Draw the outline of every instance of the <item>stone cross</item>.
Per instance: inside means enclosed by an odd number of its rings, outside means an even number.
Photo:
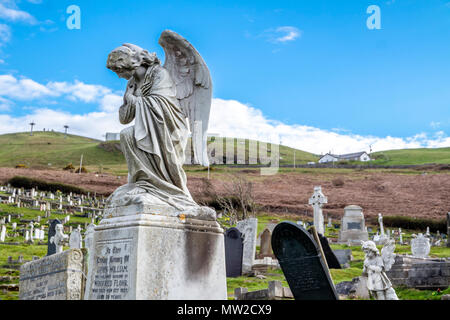
[[[318,233],[324,235],[324,220],[322,212],[322,208],[323,204],[327,203],[327,199],[322,192],[321,186],[315,186],[314,188],[314,192],[310,199],[309,200],[309,204],[313,206],[314,214],[314,225]]]
[[[380,212],[378,215],[378,220],[380,227],[380,234],[381,232],[380,236],[384,236],[385,235],[383,223],[383,218]]]
[[[69,237],[69,236],[64,234],[64,226],[61,224],[57,224],[55,227],[55,235],[50,238],[49,242],[55,244],[56,252],[57,253],[62,253],[64,244],[68,241]]]

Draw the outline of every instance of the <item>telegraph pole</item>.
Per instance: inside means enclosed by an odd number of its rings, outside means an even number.
[[[67,136],[67,131],[69,127],[68,125],[64,125],[65,131],[65,137],[64,138],[68,137]]]
[[[33,126],[36,124],[32,121],[32,122],[28,124],[31,126],[30,136],[34,135],[33,134]]]

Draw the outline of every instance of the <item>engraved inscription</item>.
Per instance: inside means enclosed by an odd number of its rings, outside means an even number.
[[[101,254],[94,257],[94,267],[96,271],[93,281],[92,290],[94,299],[101,300],[117,300],[126,299],[127,294],[130,290],[130,262],[131,242],[130,240],[117,242],[117,241],[106,242],[97,244],[97,252]]]

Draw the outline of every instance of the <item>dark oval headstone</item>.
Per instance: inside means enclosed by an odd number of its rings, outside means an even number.
[[[291,222],[282,222],[275,227],[272,236],[272,245],[273,251],[279,263],[295,299],[298,300],[339,300],[333,283],[327,271],[326,266],[320,253],[318,246],[310,234],[303,228]]]
[[[242,270],[243,248],[243,237],[241,232],[236,228],[229,228],[225,233],[224,241],[225,245],[225,251],[226,273],[226,277],[238,277],[242,275]]]
[[[51,242],[50,240],[52,236],[54,236],[56,233],[56,226],[57,224],[61,224],[61,221],[57,219],[52,219],[50,221],[48,233],[48,249],[47,256],[52,255],[56,253],[56,244]]]

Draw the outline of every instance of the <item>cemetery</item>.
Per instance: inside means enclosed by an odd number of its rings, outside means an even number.
[[[251,104],[217,98],[212,92],[222,92],[227,72],[245,56],[240,51],[238,58],[214,43],[218,33],[208,41],[181,27],[183,34],[159,26],[151,32],[143,28],[159,54],[123,39],[104,39],[101,55],[93,42],[83,71],[95,70],[99,78],[117,87],[86,84],[73,75],[74,84],[49,80],[45,86],[22,75],[18,81],[13,74],[0,75],[0,85],[12,86],[12,90],[0,90],[0,116],[12,123],[13,117],[5,116],[20,101],[33,101],[22,107],[22,112],[61,112],[34,108],[34,99],[46,98],[35,105],[74,105],[87,114],[73,117],[67,112],[59,132],[49,128],[38,130],[46,118],[26,119],[31,131],[0,134],[0,300],[74,300],[221,301],[240,303],[247,301],[268,301],[339,301],[350,300],[450,300],[450,150],[444,130],[398,138],[391,132],[378,133],[364,123],[365,136],[352,132],[362,120],[354,110],[343,110],[343,105],[363,107],[353,96],[367,94],[340,72],[335,82],[329,70],[322,70],[330,79],[324,82],[318,67],[305,59],[315,76],[303,74],[292,66],[293,75],[309,80],[301,85],[286,75],[275,77],[280,64],[290,60],[281,57],[290,46],[272,48],[264,63],[254,54],[244,67],[257,63],[271,71],[265,84],[273,92],[274,115],[298,103],[304,113],[312,117],[300,125],[270,119]],[[291,26],[265,27],[256,36],[245,31],[245,44],[263,39],[266,45],[284,45],[303,36],[307,45],[310,31]],[[29,20],[32,16],[18,10],[19,1],[0,2],[0,21]],[[71,4],[65,12],[72,13],[66,24],[67,30],[81,29],[80,6]],[[252,75],[250,92],[265,102],[267,96],[258,87],[259,76],[254,70],[235,78]],[[366,13],[375,12],[366,23],[368,30],[380,29],[379,7],[372,5]],[[309,101],[294,97],[300,87],[306,97],[316,80],[325,86]],[[0,24],[0,42],[10,41],[9,26]],[[137,29],[125,33],[125,39],[143,39]],[[196,315],[196,309],[184,304],[180,314]],[[426,119],[433,131],[449,125]],[[311,122],[330,120],[324,129],[312,127]],[[42,32],[54,21],[38,22],[31,19],[29,25],[42,24]],[[182,15],[193,21],[198,7]],[[352,115],[352,130],[340,126]],[[342,102],[336,97],[344,93],[342,82],[349,93]],[[320,48],[312,56],[323,51],[333,57],[335,51]],[[210,50],[221,50],[220,64],[212,58],[219,53]],[[99,104],[95,112],[82,104]],[[385,46],[384,39],[375,45],[380,52]],[[214,74],[224,61],[232,64]],[[376,119],[386,121],[397,117],[392,109],[392,116]],[[297,117],[301,112],[290,110],[289,117]],[[197,307],[208,316],[211,308]],[[365,110],[375,106],[367,98]],[[27,1],[31,5],[41,5],[43,1]],[[284,10],[270,10],[275,17]],[[308,147],[309,153],[292,146]],[[380,109],[388,102],[377,101]],[[10,65],[0,58],[1,67]],[[60,55],[70,62],[63,49]],[[380,123],[380,128],[389,128],[389,124]],[[298,145],[299,133],[305,141]],[[142,12],[149,11],[141,1]],[[32,87],[29,92],[17,86]],[[378,87],[369,88],[373,96]],[[327,57],[332,66],[339,64]],[[386,88],[396,87],[386,81]],[[114,37],[119,33],[111,26]],[[244,15],[248,23],[254,19]],[[394,0],[385,5],[394,7]]]
[[[316,210],[315,202],[309,200],[313,214],[323,217],[309,217],[300,222],[291,215],[270,214],[265,211],[231,226],[226,213],[218,219],[224,234],[223,250],[224,270],[216,271],[226,276],[226,299],[263,300],[322,299],[371,299],[362,277],[364,253],[357,241],[373,240],[380,250],[391,240],[395,242],[395,257],[391,269],[386,273],[395,289],[399,299],[440,299],[450,292],[450,251],[445,234],[428,230],[388,229],[384,227],[382,214],[377,220],[378,224],[368,225],[364,218],[363,208],[355,205],[344,207],[341,220],[324,219],[324,211]],[[30,189],[16,188],[6,185],[0,187],[0,273],[0,299],[74,299],[78,300],[89,299],[85,293],[92,279],[87,278],[89,253],[92,248],[93,235],[101,219],[106,200],[104,196],[54,193]],[[318,237],[323,254],[316,259],[324,271],[307,271],[306,265],[291,265],[290,259],[279,255],[279,246],[288,247],[295,252],[292,241],[295,230],[303,230],[309,239],[313,239],[314,220],[319,222],[324,234]],[[116,297],[127,292],[126,279],[131,276],[127,269],[130,263],[129,254],[123,255],[129,245],[108,247],[117,257],[111,256],[107,266],[116,272],[100,281],[117,281]],[[324,296],[316,296],[311,292],[297,291],[295,283],[304,284],[307,278],[315,288],[314,276],[324,282],[318,286],[320,294],[327,292]],[[342,233],[363,228],[349,238],[342,239]],[[278,232],[290,240],[273,241]],[[58,277],[44,276],[58,268]],[[48,291],[37,287],[40,283],[47,283]],[[43,273],[43,277],[38,279],[28,276]],[[326,190],[320,190],[320,199],[325,198]],[[319,188],[311,189],[312,199]],[[284,224],[291,229],[278,231]],[[312,248],[312,254],[319,252],[318,248]],[[91,292],[102,291],[94,288]],[[311,240],[316,246],[318,241]]]

